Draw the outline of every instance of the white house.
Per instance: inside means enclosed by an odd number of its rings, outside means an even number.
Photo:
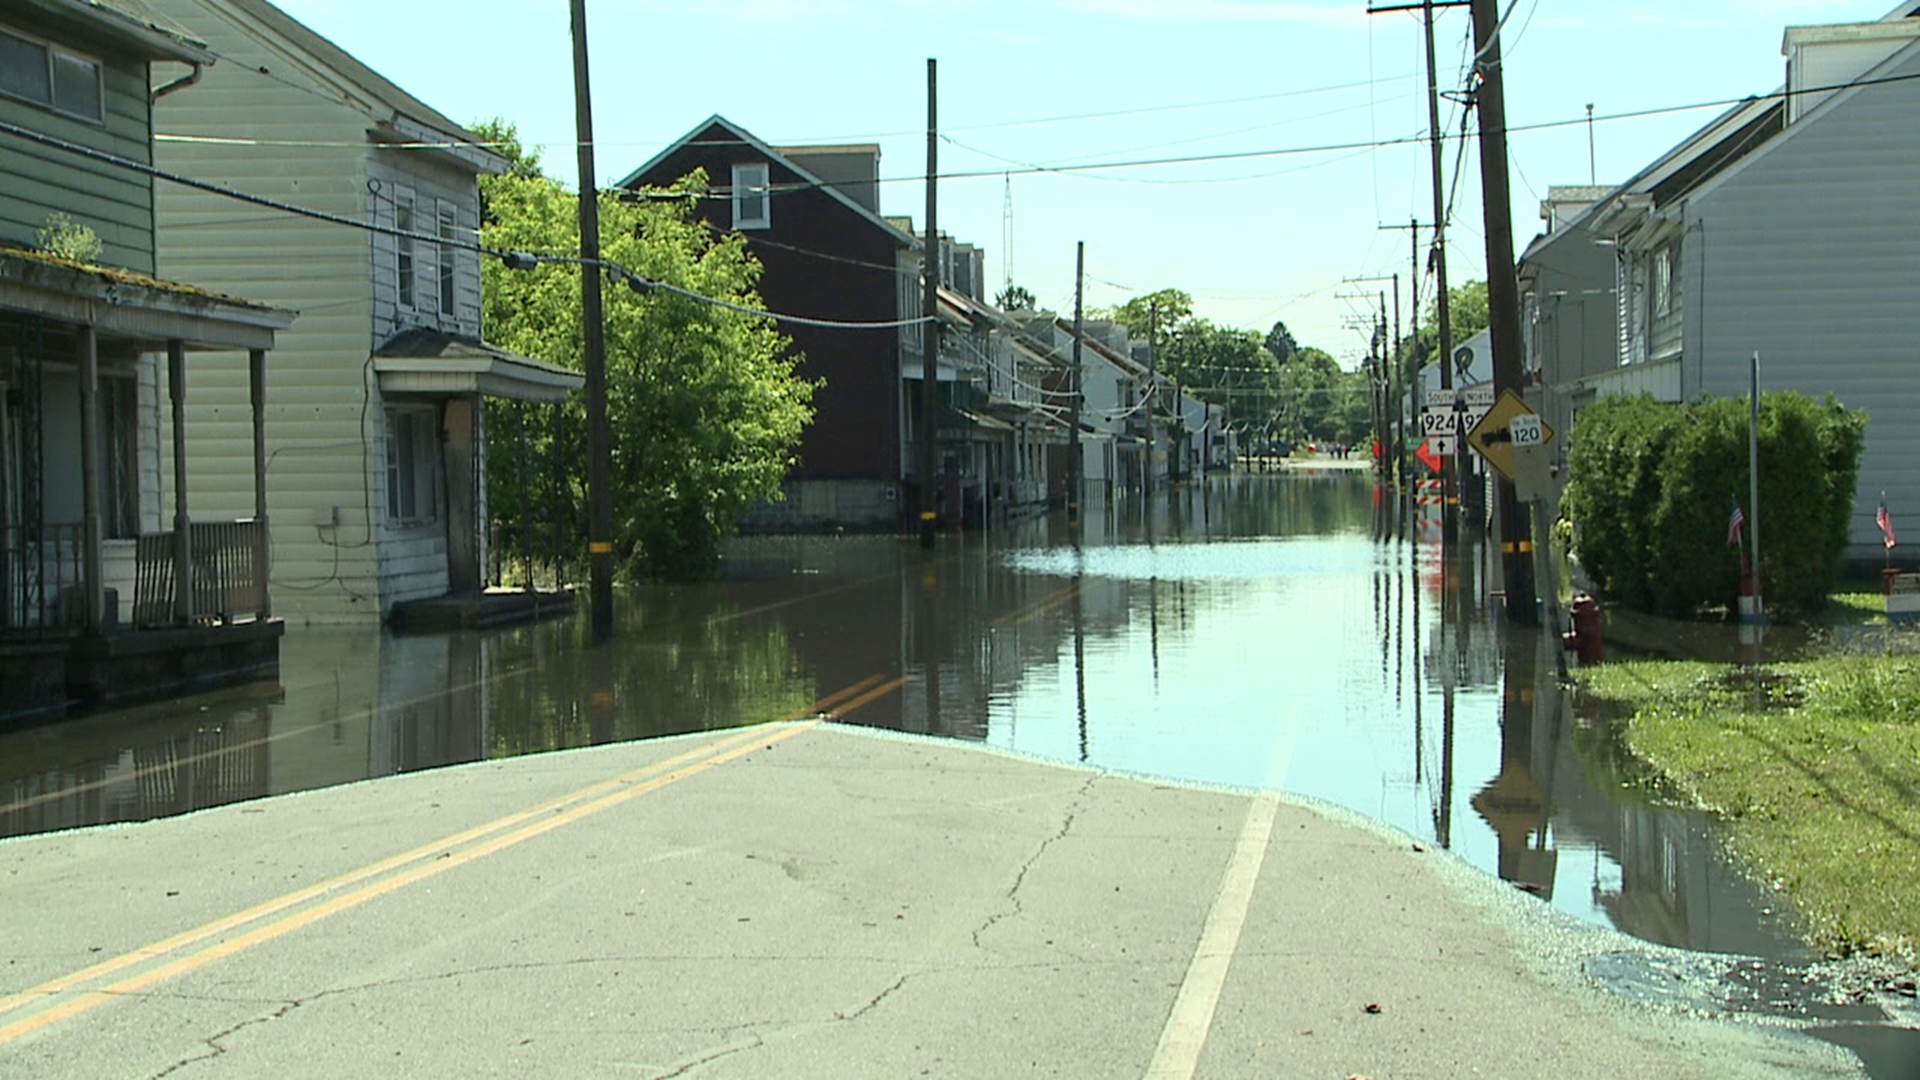
[[[555,404],[583,383],[579,374],[487,345],[482,339],[478,177],[507,167],[469,132],[264,0],[150,0],[173,19],[204,38],[218,61],[173,72],[198,79],[193,93],[165,97],[155,105],[156,159],[167,170],[369,226],[364,228],[236,202],[218,194],[161,182],[157,192],[160,267],[219,289],[235,289],[302,313],[296,331],[281,338],[267,418],[273,580],[288,618],[317,622],[376,621],[398,603],[481,589],[487,552],[482,396]],[[237,421],[247,406],[243,366],[236,361],[211,364],[187,418],[188,446],[216,475],[200,492],[214,512],[240,512],[250,497]]]

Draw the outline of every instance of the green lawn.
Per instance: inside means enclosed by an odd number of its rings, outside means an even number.
[[[1835,657],[1766,667],[1756,676],[1741,669],[1693,662],[1643,661],[1604,665],[1581,673],[1587,691],[1633,708],[1625,736],[1628,747],[1683,795],[1728,820],[1735,851],[1761,879],[1777,883],[1795,903],[1813,945],[1835,953],[1909,952],[1920,944],[1920,657],[1876,655]],[[1875,592],[1846,594],[1827,612],[1837,625],[1885,620],[1879,594]]]

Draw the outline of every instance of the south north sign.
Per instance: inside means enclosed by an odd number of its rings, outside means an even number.
[[[1485,415],[1467,434],[1467,443],[1511,482],[1514,478],[1514,446],[1543,446],[1551,441],[1554,431],[1544,420],[1531,410],[1520,396],[1511,389],[1502,393]]]

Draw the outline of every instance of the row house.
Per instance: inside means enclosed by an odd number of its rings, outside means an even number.
[[[508,167],[473,134],[264,0],[146,0],[207,39],[220,62],[179,71],[195,89],[159,101],[157,160],[172,171],[368,226],[249,209],[219,194],[173,184],[160,185],[158,259],[163,269],[221,289],[239,289],[304,315],[281,340],[266,426],[272,453],[272,564],[283,616],[313,623],[400,622],[419,607],[454,596],[478,613],[490,561],[483,397],[542,407],[535,424],[584,384],[581,374],[488,344],[482,328],[479,179]],[[239,425],[247,405],[243,368],[236,358],[215,356],[185,420],[189,450],[210,469],[204,497],[215,512],[236,512],[250,497]]]
[[[671,188],[698,173],[709,191],[696,210],[716,232],[740,233],[763,268],[758,292],[801,358],[800,377],[822,381],[814,397],[815,419],[804,433],[781,499],[754,508],[740,524],[750,531],[901,530],[910,527],[919,502],[926,332],[923,258],[938,259],[940,355],[936,357],[934,506],[949,528],[1018,518],[1047,504],[1046,446],[1065,442],[1066,428],[1048,406],[1054,392],[1046,383],[1059,362],[1021,335],[1018,323],[984,299],[984,252],[970,244],[918,234],[910,217],[886,217],[879,205],[878,145],[774,146],[717,114],[701,123],[619,181],[628,190]]]
[[[155,79],[166,64],[199,70],[215,60],[206,42],[138,5],[112,1],[16,0],[0,11],[0,687],[0,725],[56,715],[68,708],[269,676],[276,670],[282,622],[272,616],[267,569],[268,457],[262,428],[268,354],[295,317],[290,310],[162,278],[154,215],[153,115],[162,102],[192,88],[189,80]],[[235,351],[241,397],[228,429],[244,496],[211,509],[203,496],[201,459],[187,448],[179,419],[201,399],[209,351]]]
[[[1920,271],[1920,220],[1911,212],[1911,177],[1920,173],[1920,140],[1888,137],[1920,114],[1920,0],[1904,0],[1877,22],[1786,28],[1783,39],[1786,79],[1781,91],[1736,105],[1534,244],[1519,267],[1533,318],[1532,344],[1542,383],[1568,415],[1600,394],[1647,392],[1674,402],[1745,394],[1752,354],[1760,353],[1761,390],[1793,389],[1871,410],[1850,532],[1849,558],[1877,560],[1881,547],[1873,513],[1883,490],[1897,522],[1920,517],[1920,488],[1908,466],[1920,448],[1920,393],[1914,393],[1920,316],[1910,294]],[[1601,324],[1612,329],[1611,350],[1596,342]],[[1604,302],[1603,266],[1610,268],[1611,305]]]

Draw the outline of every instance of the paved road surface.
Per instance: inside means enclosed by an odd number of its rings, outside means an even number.
[[[1856,1075],[1837,1050],[1775,1029],[1686,1018],[1614,999],[1582,976],[1589,954],[1642,944],[1572,923],[1447,855],[1277,796],[1199,789],[1027,761],[987,750],[805,722],[483,763],[216,809],[186,818],[0,842],[5,928],[0,954],[0,1077],[917,1077],[1795,1077]],[[818,704],[851,711],[860,696]]]

